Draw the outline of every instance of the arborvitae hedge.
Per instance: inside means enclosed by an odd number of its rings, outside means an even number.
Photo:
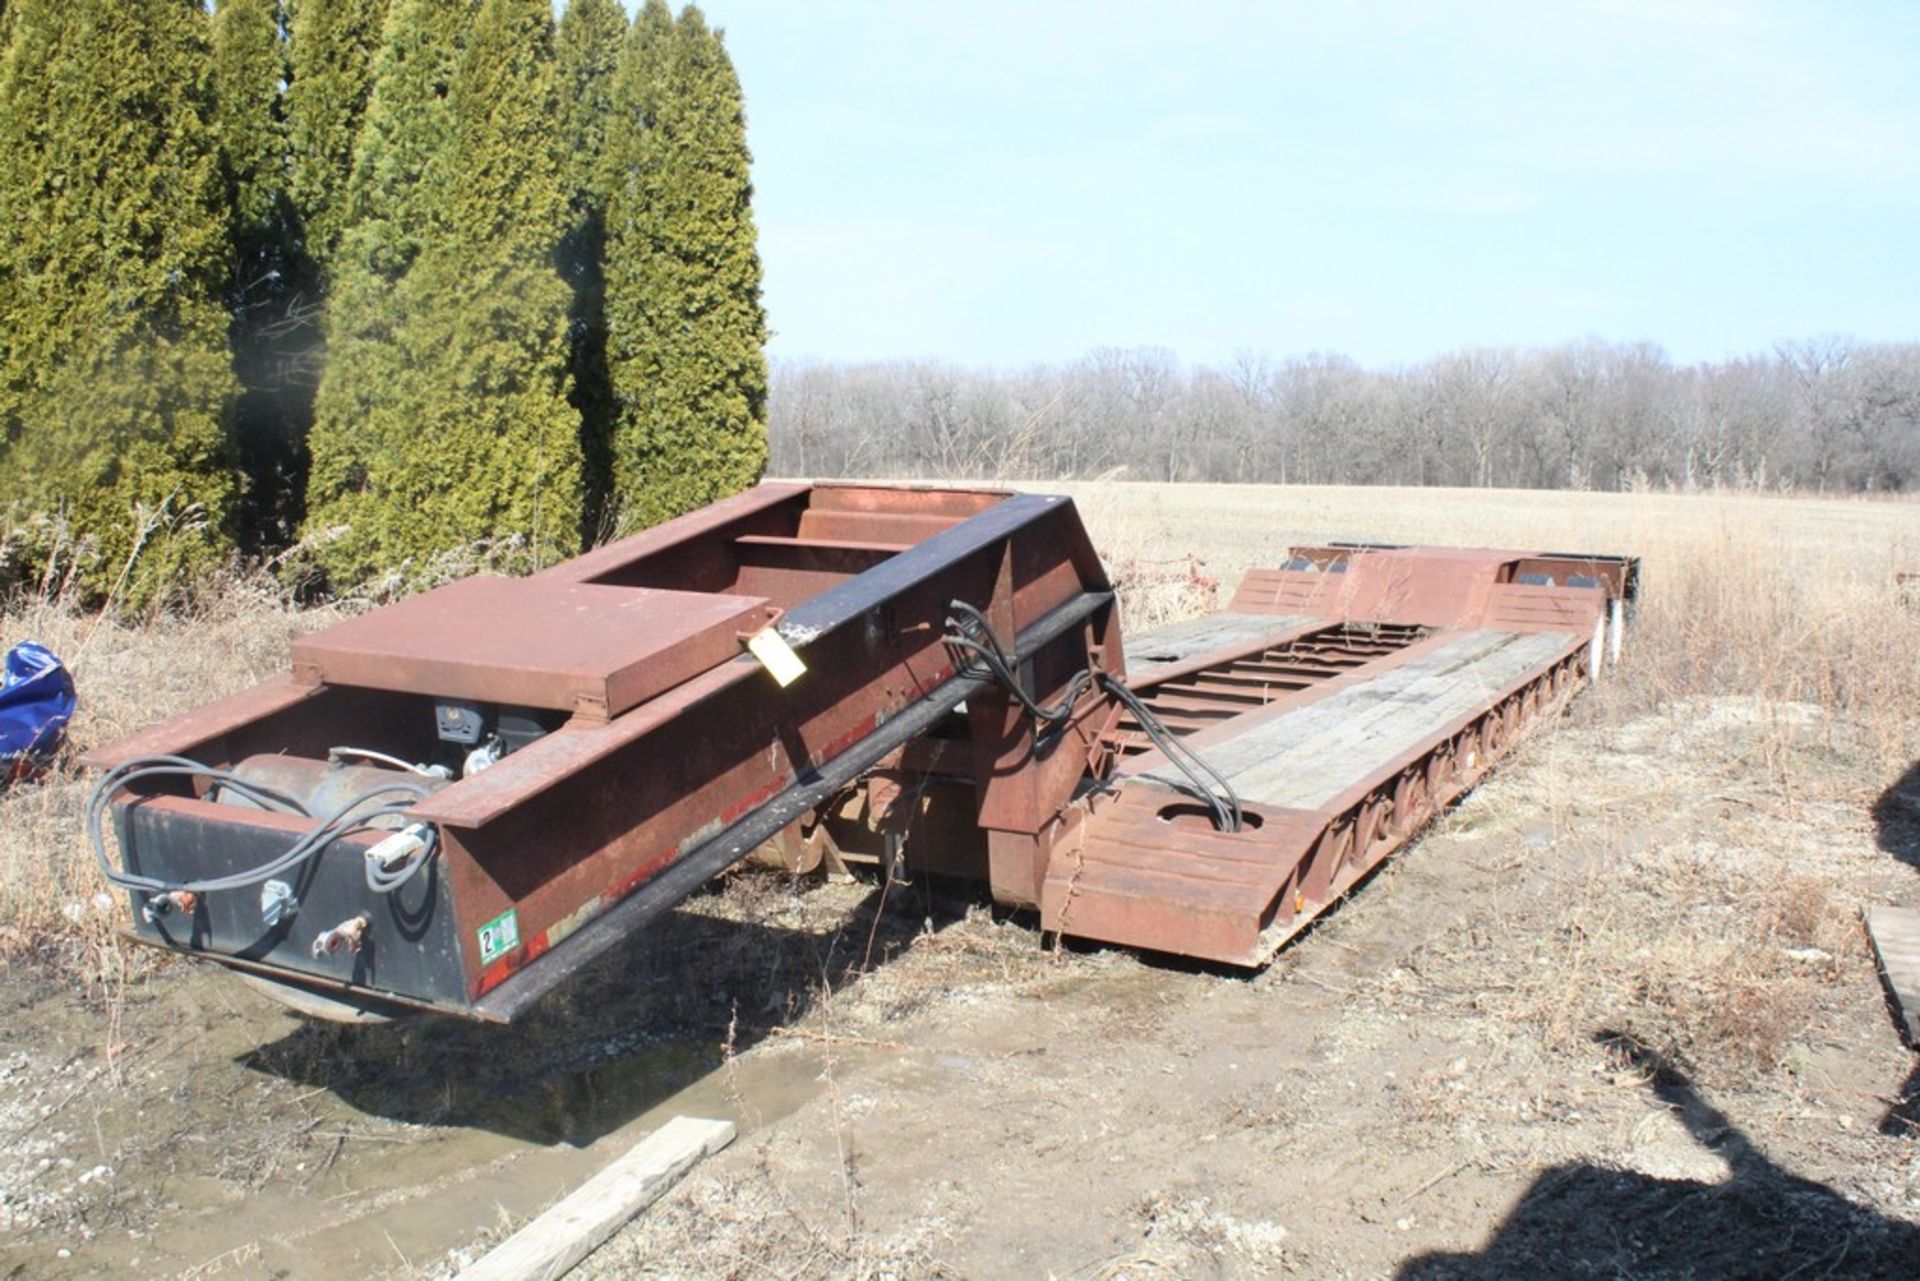
[[[237,486],[223,420],[236,389],[220,292],[227,273],[229,225],[214,134],[208,15],[195,5],[114,0],[9,0],[8,19],[15,29],[0,69],[0,443],[0,497],[17,511],[62,512],[95,552],[75,581],[91,596],[119,587],[136,604],[225,554]]]
[[[287,0],[291,79],[286,94],[291,189],[302,220],[302,246],[309,257],[324,264],[337,244],[345,222],[344,195],[354,164],[355,145],[372,90],[375,61],[380,49],[388,0]]]
[[[574,407],[579,411],[584,487],[582,533],[589,542],[605,531],[605,512],[611,480],[610,446],[615,418],[615,402],[607,371],[603,259],[605,242],[604,203],[601,176],[613,106],[614,80],[629,21],[619,0],[571,0],[560,20],[555,43],[559,101],[557,126],[571,221],[560,251],[561,271],[573,289],[570,334]]]
[[[317,562],[343,587],[389,567],[370,516],[358,521],[360,509],[377,505],[370,495],[371,471],[389,447],[388,432],[378,431],[395,413],[407,414],[424,399],[410,353],[400,347],[400,337],[409,327],[397,286],[411,268],[434,211],[423,190],[427,164],[444,149],[452,128],[447,94],[458,57],[458,39],[472,6],[433,0],[395,0],[387,13],[371,94],[355,150],[352,174],[340,204],[349,216],[330,264],[331,286],[327,318],[327,360],[316,398],[307,497],[306,541],[317,545]]]
[[[754,483],[765,464],[766,335],[741,89],[720,37],[692,5],[673,23],[662,0],[650,0],[629,33],[615,85],[615,115],[607,146],[606,314],[609,370],[620,413],[612,444],[613,500],[623,529],[651,524]]]
[[[568,197],[577,208],[597,208],[601,202],[599,176],[613,103],[614,80],[620,61],[622,45],[629,25],[621,0],[570,0],[559,22],[554,43],[558,100],[556,123]]]
[[[128,574],[130,597],[143,601],[234,547],[270,554],[299,535],[334,586],[419,574],[440,553],[489,546],[491,563],[523,567],[573,551],[585,538],[658,520],[751,483],[764,463],[764,337],[740,89],[719,38],[692,7],[677,21],[659,0],[629,29],[622,0],[571,0],[556,35],[550,0],[0,0],[0,504],[0,591],[42,568],[66,525],[81,534],[90,558],[75,582],[97,596]]]
[[[578,416],[568,402],[568,286],[555,271],[554,248],[569,223],[553,121],[556,110],[551,0],[484,0],[452,88],[454,144],[431,173],[439,207],[446,211],[445,235],[428,246],[410,280],[426,294],[423,360],[433,360],[444,394],[423,424],[432,438],[470,442],[432,470],[451,483],[440,540],[506,535],[525,539],[525,547],[507,563],[523,568],[575,554],[580,544],[581,473]]]
[[[280,33],[280,0],[219,0],[213,19],[213,72],[218,138],[236,239],[244,253],[265,238],[279,236],[280,209],[285,198],[287,141],[279,86],[289,73]]]
[[[555,110],[549,0],[486,0],[471,19],[466,5],[396,0],[347,204],[360,216],[343,237],[334,295],[329,363],[317,406],[307,526],[316,557],[336,585],[396,573],[403,582],[426,575],[434,557],[449,553],[499,567],[525,568],[578,550],[581,488],[577,415],[567,402],[567,311],[571,296],[552,259],[568,219],[552,122]]]

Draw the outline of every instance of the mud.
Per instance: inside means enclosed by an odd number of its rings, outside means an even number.
[[[814,932],[771,924],[789,916],[855,908],[872,887],[833,887],[840,903],[804,902],[789,883],[761,876],[697,904],[521,1026],[502,1030],[431,1018],[349,1028],[306,1022],[214,966],[174,965],[123,992],[80,994],[16,963],[0,981],[11,1035],[0,1069],[0,1276],[395,1276],[457,1267],[490,1228],[528,1218],[673,1114],[740,1115],[745,1132],[776,1124],[819,1092],[826,1054],[850,1068],[862,1057],[858,1048],[823,1049],[786,1031],[785,1019],[802,1017],[819,984],[853,958],[833,956]],[[752,993],[753,1011],[736,1010],[732,992]],[[713,908],[758,918],[749,924],[706,913]]]
[[[733,1117],[742,1135],[587,1263],[582,1276],[1781,1276],[1920,1274],[1920,1155],[1909,1120],[1919,1071],[1895,1038],[1852,914],[1860,903],[1914,894],[1913,868],[1882,845],[1868,763],[1828,724],[1796,747],[1792,788],[1778,782],[1780,728],[1714,705],[1602,724],[1590,713],[1544,737],[1261,974],[1250,977],[1097,949],[1048,950],[1026,919],[1000,917],[961,886],[838,886],[748,874],[693,902],[522,1025],[504,1031],[433,1021],[351,1029],[307,1025],[218,971],[177,965],[121,992],[78,993],[17,962],[0,979],[0,1274],[15,1276],[444,1277],[676,1113]],[[1822,888],[1811,907],[1776,892],[1796,876]],[[1724,940],[1737,964],[1696,963]]]

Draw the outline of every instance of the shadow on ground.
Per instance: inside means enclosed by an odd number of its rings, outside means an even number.
[[[305,1022],[290,1034],[239,1057],[240,1065],[334,1093],[361,1111],[405,1123],[477,1127],[529,1141],[586,1146],[722,1066],[727,1058],[802,1018],[824,997],[901,951],[925,928],[943,928],[964,913],[968,904],[936,894],[925,877],[910,888],[875,886],[855,909],[815,929],[777,927],[680,909],[657,919],[638,937],[602,959],[509,1027],[425,1015],[372,1026]],[[779,874],[747,872],[728,891],[748,898],[797,892]]]
[[[1876,799],[1870,810],[1879,847],[1904,864],[1920,871],[1920,762],[1915,762]],[[1904,1137],[1920,1137],[1920,1059],[1916,1064],[1901,1088],[1898,1098],[1883,1117],[1878,1128],[1881,1133]],[[1886,994],[1890,1022],[1897,1028],[1901,1021],[1893,994],[1889,989]],[[1920,1263],[1916,1263],[1911,1275],[1920,1276]]]
[[[1876,799],[1870,810],[1879,846],[1899,861],[1920,871],[1920,762],[1915,762]]]
[[[1697,1142],[1727,1160],[1732,1176],[1723,1183],[1660,1179],[1628,1171],[1577,1163],[1548,1170],[1534,1181],[1485,1249],[1475,1253],[1434,1253],[1411,1259],[1396,1275],[1404,1281],[1462,1281],[1523,1276],[1677,1278],[1849,1277],[1908,1281],[1920,1273],[1920,1228],[1864,1209],[1824,1185],[1793,1175],[1769,1160],[1729,1118],[1704,1100],[1685,1076],[1664,1057],[1630,1037],[1605,1031],[1594,1038],[1646,1075],[1649,1091],[1681,1119]]]

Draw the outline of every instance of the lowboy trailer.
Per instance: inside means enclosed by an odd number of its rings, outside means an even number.
[[[129,893],[136,938],[248,971],[299,1008],[336,1017],[426,1010],[503,1023],[726,869],[753,856],[799,872],[855,864],[977,878],[999,903],[1036,910],[1045,932],[1255,968],[1451,801],[1615,655],[1637,591],[1637,562],[1620,556],[1342,544],[1295,548],[1277,569],[1251,571],[1224,611],[1123,640],[1112,586],[1069,498],[981,489],[770,483],[522,579],[475,576],[295,640],[288,674],[90,753],[102,777],[88,815],[103,870]]]

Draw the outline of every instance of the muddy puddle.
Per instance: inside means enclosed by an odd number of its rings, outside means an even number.
[[[829,1057],[836,1080],[858,1078],[878,1050],[789,1030],[840,966],[831,935],[694,917],[678,920],[649,946],[508,1029],[430,1017],[354,1028],[306,1022],[212,966],[177,966],[110,1001],[34,980],[23,970],[0,972],[0,1004],[12,1035],[0,1075],[0,1277],[178,1276],[363,1277],[443,1273],[565,1193],[675,1114],[732,1118],[744,1135],[777,1122],[826,1090]],[[752,992],[753,1009],[741,1009],[736,992]]]

